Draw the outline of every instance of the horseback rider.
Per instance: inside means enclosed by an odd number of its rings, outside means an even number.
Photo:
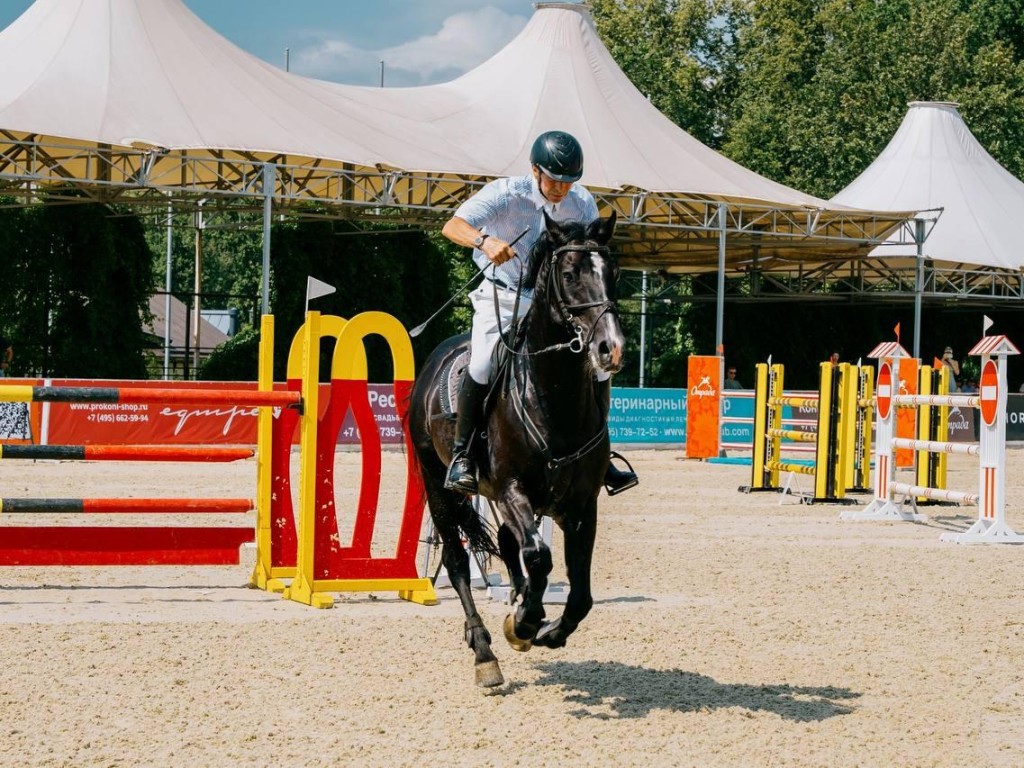
[[[494,180],[461,205],[442,229],[442,234],[457,245],[473,248],[473,260],[487,277],[469,296],[474,309],[469,362],[460,384],[453,454],[444,485],[468,494],[477,493],[476,465],[468,449],[471,437],[482,414],[482,407],[492,370],[492,352],[500,330],[505,331],[512,318],[518,296],[519,316],[523,315],[532,301],[532,292],[524,288],[519,294],[519,286],[530,251],[544,229],[544,211],[552,220],[589,222],[598,218],[597,206],[589,190],[577,183],[583,173],[583,152],[578,140],[563,131],[548,131],[537,137],[530,152],[531,174]],[[638,477],[631,471],[620,471],[610,463],[604,481],[610,495],[636,485]],[[595,373],[598,398],[606,418],[610,402],[610,375],[607,371]],[[495,316],[495,293],[501,319]],[[525,231],[513,245],[509,243]]]

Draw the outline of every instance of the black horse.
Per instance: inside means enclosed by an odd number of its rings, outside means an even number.
[[[495,538],[464,495],[443,487],[454,436],[449,390],[468,349],[468,335],[449,339],[433,351],[416,381],[411,396],[409,424],[432,518],[443,542],[443,562],[465,610],[465,637],[475,656],[477,685],[488,687],[504,683],[491,641],[471,595],[469,557],[462,538],[475,550],[500,555],[509,572],[518,608],[504,620],[504,631],[510,646],[522,652],[533,645],[560,648],[593,606],[590,577],[597,518],[597,501],[610,456],[607,422],[609,382],[595,383],[595,371],[617,372],[623,364],[624,341],[615,301],[617,268],[607,246],[614,230],[615,214],[588,224],[546,222],[546,228],[531,251],[523,285],[534,289],[533,301],[514,335],[503,336],[496,347],[508,350],[508,366],[495,365],[495,382],[485,408],[485,429],[474,439],[481,494],[494,501],[502,519]],[[552,554],[538,531],[538,520],[549,515],[562,529],[570,590],[562,617],[546,622],[543,597],[552,567]]]

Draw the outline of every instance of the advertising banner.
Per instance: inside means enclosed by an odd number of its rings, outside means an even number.
[[[612,387],[609,417],[609,436],[612,443],[657,444],[682,444],[686,438],[686,391],[682,389],[649,389]]]
[[[1007,441],[1024,441],[1024,394],[1009,394],[1007,397],[1007,412],[1006,437]]]
[[[0,442],[29,442],[68,445],[109,444],[256,445],[256,408],[231,406],[213,407],[102,403],[0,403]],[[707,397],[689,397],[686,389],[612,388],[609,433],[613,444],[682,445],[687,442],[688,401],[707,402]],[[753,399],[751,391],[720,395],[722,412],[718,441],[721,449],[749,450],[753,437]],[[369,397],[382,443],[397,445],[403,442],[402,426],[396,411],[393,384],[369,384]],[[979,415],[975,408],[949,408],[949,440],[955,442],[975,442]],[[1007,441],[1024,442],[1024,394],[1010,394],[1007,399]],[[94,386],[167,387],[163,381],[53,380],[53,385]],[[173,382],[174,387],[255,389],[256,385],[250,382]],[[342,424],[337,441],[339,445],[359,445],[358,432],[350,412]],[[784,419],[814,419],[816,409],[810,405],[797,409],[785,406]],[[330,385],[323,384],[320,393],[321,410],[326,408]],[[43,380],[10,380],[6,383],[42,385]]]
[[[696,356],[692,355],[688,357],[687,378],[686,457],[700,459],[713,458],[719,455],[721,400],[721,382],[722,358],[718,356]]]

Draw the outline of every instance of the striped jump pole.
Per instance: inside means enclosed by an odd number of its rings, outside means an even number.
[[[200,513],[245,513],[255,509],[253,499],[229,498],[212,499],[134,498],[94,498],[90,499],[72,498],[2,498],[0,502],[0,514],[34,513],[77,514]]]
[[[153,388],[125,387],[67,387],[20,385],[0,385],[0,402],[80,402],[202,405],[216,405],[299,407],[301,400],[300,393],[292,391],[274,391],[222,389]]]
[[[907,502],[915,510],[918,497],[939,501],[977,505],[979,509],[977,521],[964,533],[944,533],[940,540],[958,543],[1024,543],[1024,537],[1011,529],[1005,522],[1005,415],[1007,390],[1006,357],[1020,352],[1005,336],[983,337],[968,354],[981,356],[981,391],[979,395],[901,395],[896,392],[892,358],[881,358],[879,367],[877,441],[875,465],[875,499],[863,511],[842,513],[840,518],[855,520],[925,520],[926,516],[904,509]],[[978,491],[957,491],[895,481],[893,451],[898,448],[913,450],[919,456],[923,453],[959,454],[979,457]],[[960,443],[923,439],[912,440],[893,437],[893,424],[896,407],[906,407],[975,408],[980,412],[982,423],[979,443]]]
[[[56,460],[123,461],[228,462],[248,459],[255,456],[255,450],[249,448],[213,447],[190,447],[143,445],[0,445],[0,459]]]

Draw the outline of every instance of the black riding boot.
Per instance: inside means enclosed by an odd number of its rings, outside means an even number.
[[[604,485],[608,495],[613,496],[636,486],[639,482],[638,477],[627,460],[618,453],[613,451],[604,477]],[[610,379],[605,381],[596,381],[595,385],[599,403],[602,409],[602,414],[607,422],[610,406]],[[615,458],[622,461],[627,465],[627,470],[619,470],[612,462]]]
[[[476,466],[468,450],[471,436],[476,428],[483,402],[489,385],[477,383],[469,374],[468,370],[463,373],[457,405],[456,428],[452,456],[445,482],[445,488],[459,491],[469,495],[476,495],[477,489]]]

